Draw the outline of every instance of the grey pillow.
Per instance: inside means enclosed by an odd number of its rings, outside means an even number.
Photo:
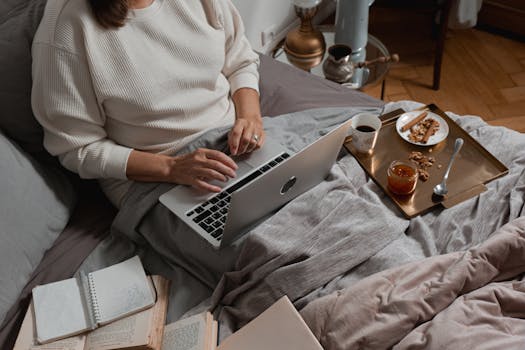
[[[31,94],[31,47],[33,38],[44,11],[46,0],[0,0],[0,77],[2,77],[2,84],[0,84],[0,130],[18,143],[26,151],[32,153],[43,152],[42,140],[43,134],[41,127],[33,116],[30,100]]]
[[[16,301],[19,294],[28,281],[31,274],[42,258],[46,250],[50,248],[67,223],[75,203],[75,193],[70,182],[62,172],[56,168],[49,166],[44,167],[19,148],[16,144],[0,133],[0,286],[0,324],[10,306]]]

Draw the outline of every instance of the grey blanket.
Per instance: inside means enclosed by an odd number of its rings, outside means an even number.
[[[498,228],[511,220],[524,214],[525,182],[525,135],[503,128],[490,126],[477,117],[460,117],[448,114],[510,169],[508,175],[488,184],[488,191],[450,209],[437,209],[409,221],[402,218],[374,182],[367,178],[353,157],[344,157],[334,169],[332,177],[312,191],[292,202],[283,210],[254,230],[243,247],[233,271],[225,274],[213,296],[214,306],[223,305],[219,318],[221,322],[234,330],[240,327],[286,293],[300,310],[313,300],[332,292],[349,287],[362,278],[379,271],[430,256],[467,249],[483,241]],[[399,107],[410,110],[421,105],[413,103],[400,103],[387,106],[387,110]],[[221,336],[228,335],[224,325]]]
[[[140,244],[149,244],[168,261],[178,264],[210,286],[215,284],[223,271],[232,270],[223,276],[213,296],[213,306],[220,306],[221,336],[241,326],[286,293],[299,309],[316,298],[350,286],[356,281],[375,272],[428,256],[466,249],[483,241],[500,226],[524,213],[525,168],[525,135],[507,129],[489,126],[477,117],[459,117],[451,115],[464,128],[507,166],[511,170],[508,175],[489,184],[487,192],[447,210],[438,209],[409,221],[404,219],[383,193],[365,174],[352,156],[346,154],[333,168],[330,177],[318,186],[297,198],[246,236],[243,242],[223,251],[216,252],[201,243],[157,201],[158,196],[170,187],[164,185],[136,184],[129,193],[112,229],[124,234]],[[355,109],[330,109],[301,112],[266,120],[265,129],[292,149],[297,149],[355,113]],[[210,133],[193,146],[221,146],[225,141],[224,130]],[[402,107],[408,110],[420,105],[399,103],[386,106],[390,109]]]
[[[112,226],[112,232],[116,234],[123,234],[141,246],[148,246],[160,254],[169,262],[180,266],[212,288],[216,286],[223,273],[231,270],[243,240],[239,240],[229,247],[219,250],[214,249],[196,234],[191,233],[190,229],[173,215],[168,209],[158,202],[159,196],[170,189],[174,185],[136,182],[132,187],[123,200],[122,206]],[[264,118],[264,124],[266,132],[272,139],[292,151],[297,151],[327,132],[334,127],[359,112],[368,111],[379,111],[374,108],[329,108],[312,110],[288,114],[277,117]],[[223,149],[227,140],[227,129],[217,129],[209,131],[181,152],[188,152],[200,147]]]

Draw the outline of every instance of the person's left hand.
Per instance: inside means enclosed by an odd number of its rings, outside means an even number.
[[[233,156],[251,152],[259,148],[264,144],[265,138],[265,134],[261,117],[259,116],[255,116],[253,117],[238,117],[228,136],[228,141],[230,152]]]

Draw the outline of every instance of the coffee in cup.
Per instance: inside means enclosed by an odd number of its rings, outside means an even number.
[[[356,115],[352,119],[352,143],[357,152],[370,154],[375,146],[382,123],[378,116],[370,113],[361,113]]]

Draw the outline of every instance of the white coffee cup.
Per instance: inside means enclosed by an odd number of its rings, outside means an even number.
[[[361,113],[356,115],[352,119],[352,125],[351,129],[352,135],[352,143],[354,147],[358,152],[371,154],[375,146],[382,123],[378,116],[370,113]]]

